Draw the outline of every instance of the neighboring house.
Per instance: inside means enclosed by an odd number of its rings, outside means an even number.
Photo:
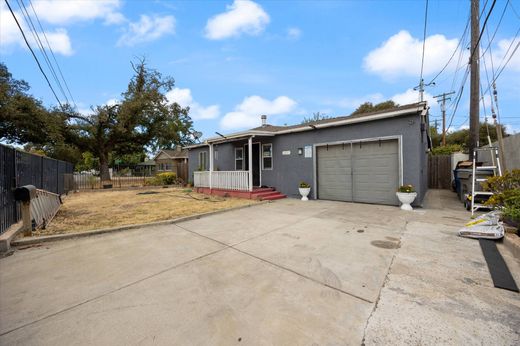
[[[156,173],[173,172],[177,174],[177,176],[181,178],[185,181],[187,181],[188,154],[188,152],[186,149],[181,149],[181,147],[176,147],[178,148],[172,150],[166,149],[160,150],[154,158],[155,164],[155,169]]]
[[[134,170],[135,173],[141,175],[149,176],[153,176],[155,174],[156,168],[156,164],[154,160],[147,160],[145,161],[137,164]]]
[[[262,115],[262,126],[238,133],[207,139],[204,143],[188,146],[189,155],[189,176],[194,179],[195,186],[216,189],[251,191],[256,187],[272,187],[285,195],[299,197],[298,186],[301,181],[309,183],[312,189],[309,198],[394,205],[399,205],[395,192],[401,184],[414,184],[418,194],[415,204],[420,205],[427,189],[428,107],[426,101],[380,112],[327,119],[291,126],[273,126],[266,123],[266,117]]]

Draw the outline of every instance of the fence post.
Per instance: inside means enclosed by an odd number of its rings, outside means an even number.
[[[44,159],[43,155],[40,159],[40,188],[43,189],[44,189]]]
[[[53,191],[57,194],[59,194],[59,166],[59,162],[60,161],[56,160],[56,191]]]

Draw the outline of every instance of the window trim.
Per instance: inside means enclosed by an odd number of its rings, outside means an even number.
[[[264,143],[266,144],[262,144],[261,153],[262,166],[262,170],[273,170],[274,163],[273,160],[273,144],[271,143]],[[269,168],[265,168],[264,161],[265,158],[270,158],[271,160],[271,167]],[[264,156],[264,146],[270,146],[271,150],[270,151],[270,156]]]
[[[235,157],[234,155],[235,171],[239,170],[237,168],[237,161],[241,161],[242,163],[242,169],[241,167],[240,171],[243,171],[245,166],[244,163],[244,148],[240,147],[235,147]],[[239,149],[242,153],[241,158],[239,159],[237,159],[237,152]]]

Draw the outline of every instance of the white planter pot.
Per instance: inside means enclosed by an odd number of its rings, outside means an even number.
[[[414,200],[416,198],[417,194],[416,192],[410,193],[395,192],[400,202],[402,203],[401,208],[402,210],[406,210],[409,211],[413,210],[411,204]]]
[[[307,196],[309,195],[311,188],[299,188],[299,191],[302,196],[301,200],[304,201],[308,201],[308,197]]]

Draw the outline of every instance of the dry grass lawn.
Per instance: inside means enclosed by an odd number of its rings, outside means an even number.
[[[213,211],[257,203],[253,200],[211,196],[195,193],[188,189],[174,188],[150,188],[146,189],[119,191],[115,190],[94,192],[80,192],[64,198],[64,203],[55,217],[45,230],[37,230],[34,235],[46,235],[77,232],[135,224],[145,223],[176,218]]]

